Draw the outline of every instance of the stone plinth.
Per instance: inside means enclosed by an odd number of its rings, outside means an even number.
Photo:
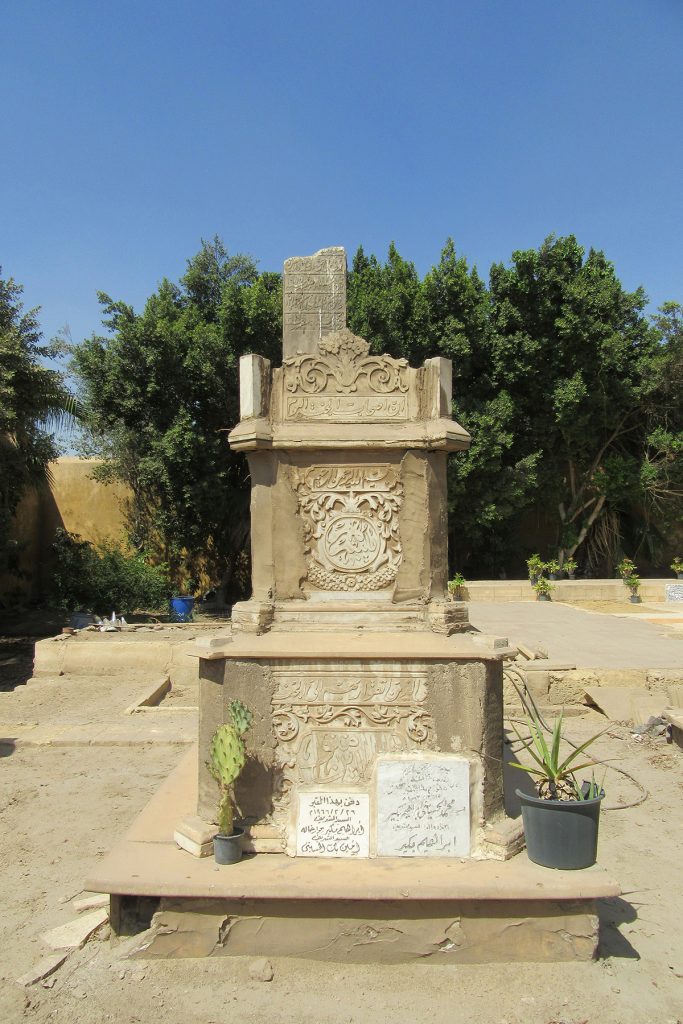
[[[504,856],[505,852],[487,843],[485,827],[503,817],[502,776],[502,656],[505,649],[487,649],[467,636],[448,637],[431,633],[302,634],[272,632],[263,636],[240,633],[220,647],[216,640],[193,650],[200,658],[200,750],[207,750],[214,731],[226,719],[228,703],[237,697],[249,705],[255,715],[249,739],[249,761],[235,788],[237,800],[255,852],[301,852],[300,803],[303,794],[361,795],[369,801],[370,839],[361,856],[376,856],[380,850],[376,774],[378,766],[397,756],[430,764],[439,753],[468,764],[467,835],[460,846],[441,851],[445,856],[459,856],[466,846],[468,854]],[[198,815],[209,822],[216,812],[216,783],[200,759]]]

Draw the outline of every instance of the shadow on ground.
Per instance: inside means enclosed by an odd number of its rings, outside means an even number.
[[[601,958],[616,957],[630,959],[640,959],[640,955],[619,929],[626,924],[634,922],[637,918],[637,912],[633,905],[620,897],[612,897],[597,901],[597,906],[600,924],[598,955]]]
[[[0,640],[0,691],[12,691],[17,687],[23,685],[32,677],[34,660],[34,648],[35,640],[31,637],[12,637],[2,636]]]

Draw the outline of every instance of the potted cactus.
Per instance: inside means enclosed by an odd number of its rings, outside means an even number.
[[[212,739],[210,747],[210,759],[207,766],[220,787],[220,798],[218,808],[218,818],[219,832],[214,838],[214,857],[218,864],[233,864],[241,860],[243,828],[234,827],[234,794],[233,787],[246,762],[246,752],[243,737],[251,724],[253,714],[240,700],[233,700],[229,706],[229,720],[217,729]]]

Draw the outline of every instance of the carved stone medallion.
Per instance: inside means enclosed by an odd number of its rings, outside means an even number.
[[[297,471],[296,484],[300,512],[304,523],[304,540],[309,582],[321,589],[331,591],[374,591],[390,586],[396,576],[402,555],[398,522],[402,491],[398,468],[386,465],[360,465],[356,466],[316,466]]]

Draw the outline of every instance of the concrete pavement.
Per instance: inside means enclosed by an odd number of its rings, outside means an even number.
[[[470,622],[477,628],[485,632],[508,637],[512,644],[522,643],[532,648],[543,646],[552,662],[572,663],[578,668],[656,669],[661,668],[680,669],[683,678],[683,631],[673,630],[675,619],[671,618],[672,626],[646,621],[646,617],[658,617],[657,607],[649,609],[645,606],[640,614],[615,615],[582,610],[555,602],[470,602],[469,607]]]

